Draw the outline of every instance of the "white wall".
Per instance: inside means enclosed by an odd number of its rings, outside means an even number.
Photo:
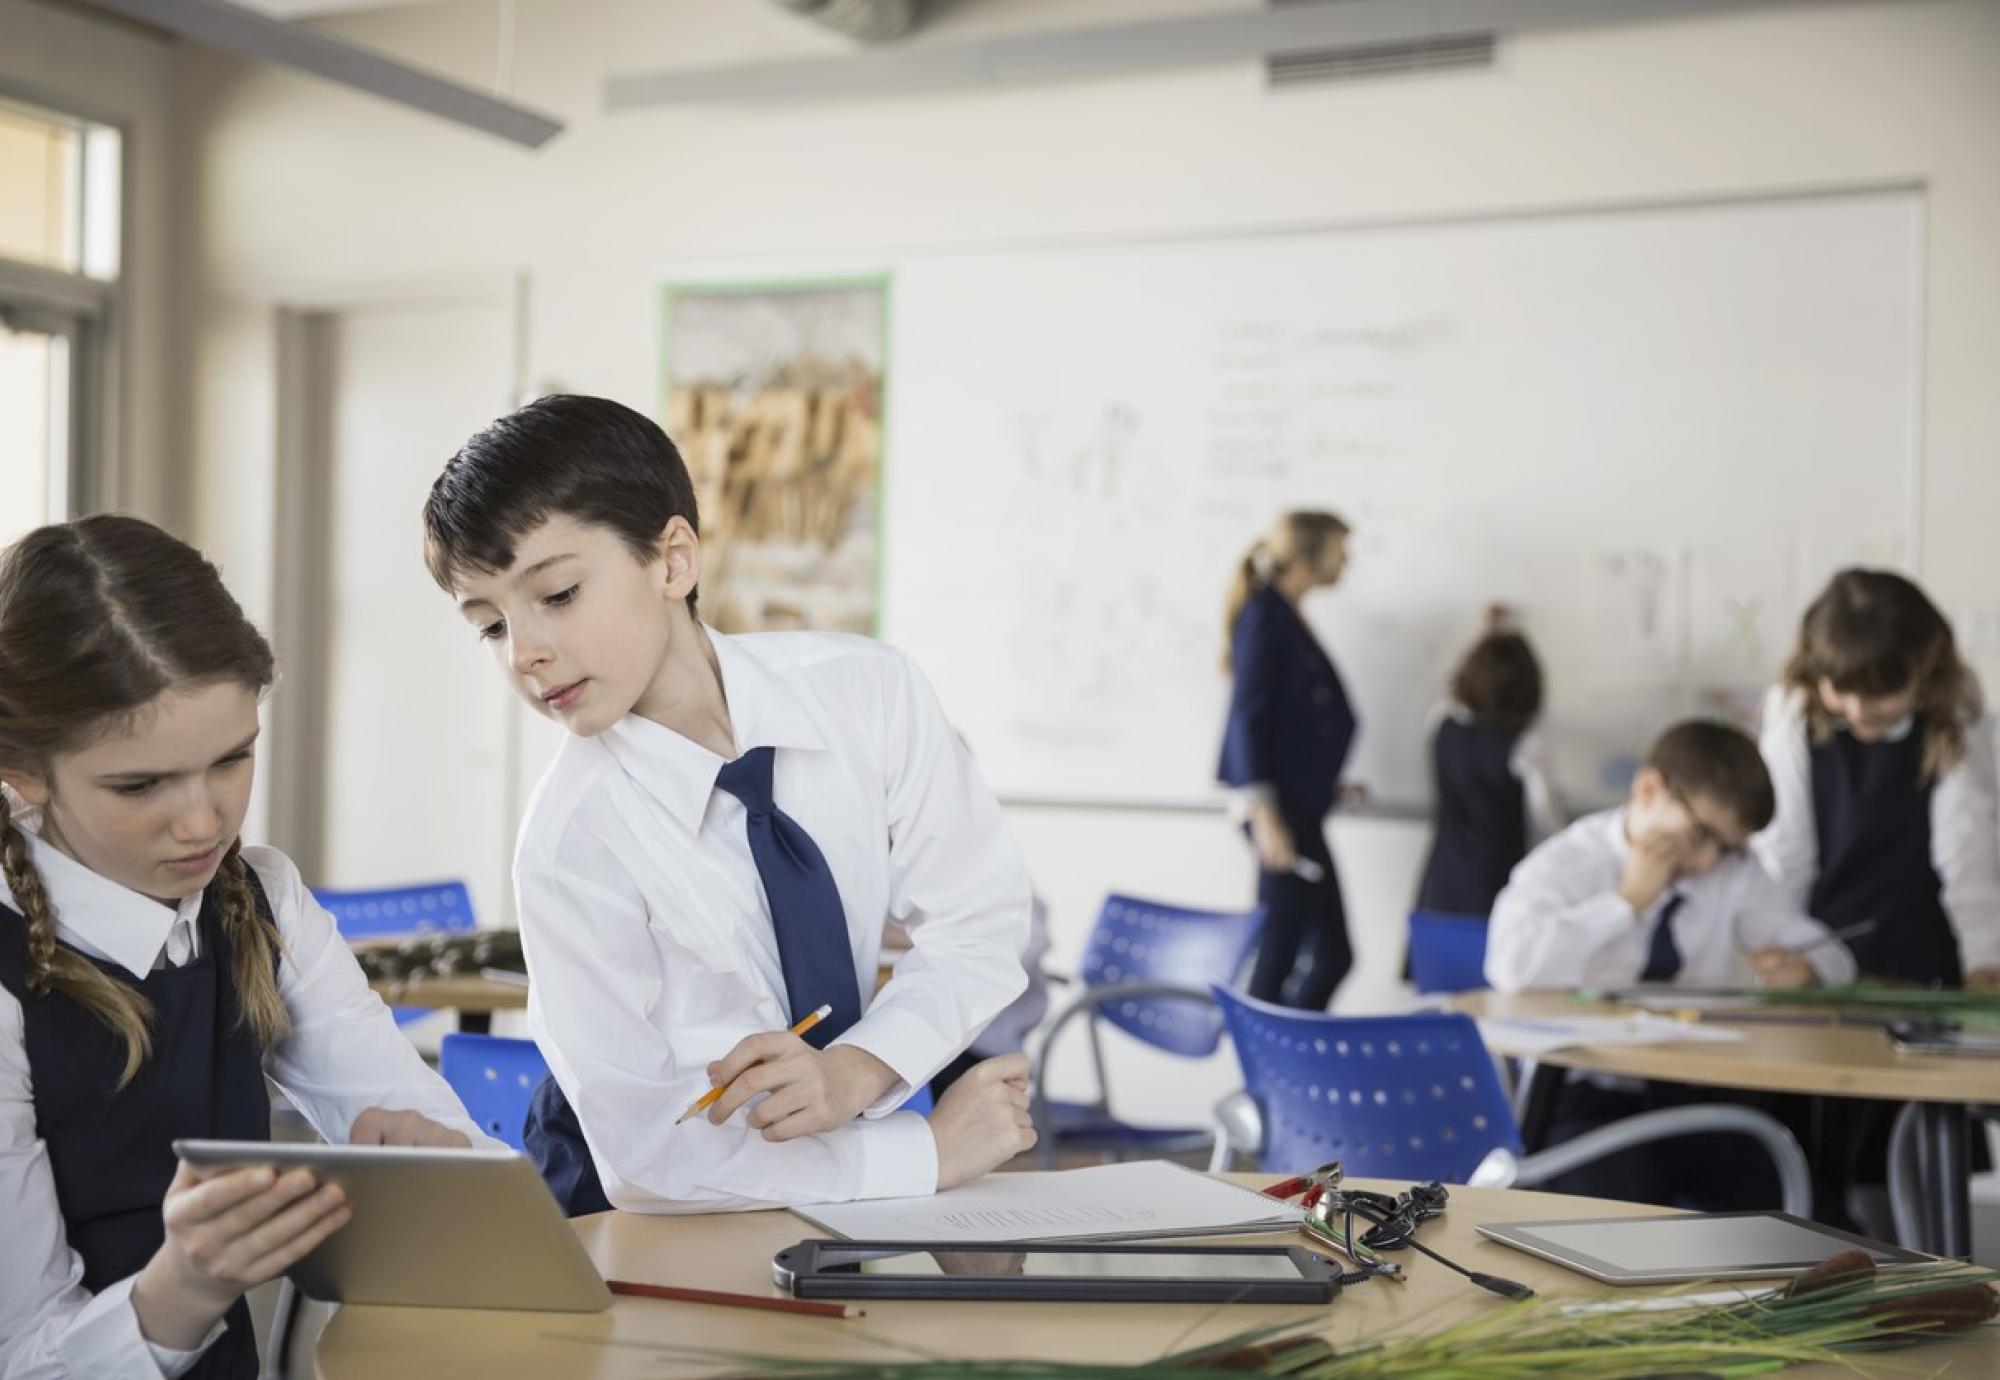
[[[117,127],[124,131],[126,237],[122,257],[122,319],[115,325],[121,378],[113,381],[122,452],[108,477],[110,503],[184,533],[190,516],[179,471],[183,353],[173,343],[179,289],[181,212],[186,202],[175,195],[178,163],[174,109],[175,49],[141,29],[26,0],[0,0],[0,93]]]
[[[1917,179],[1928,192],[1921,574],[1961,615],[1995,606],[2000,579],[1988,532],[2000,502],[2000,173],[2000,6],[1985,0],[1784,6],[1666,23],[1585,28],[1505,43],[1494,70],[1269,94],[1248,64],[874,102],[603,114],[599,89],[607,71],[831,52],[837,41],[751,0],[520,0],[509,90],[572,122],[543,152],[528,153],[290,74],[197,54],[182,63],[195,221],[186,261],[199,309],[188,318],[196,373],[188,431],[197,529],[255,610],[269,607],[274,304],[323,292],[520,270],[528,277],[527,378],[655,407],[655,283],[665,265],[702,258],[798,258],[838,251],[1236,228]],[[1016,822],[1056,916],[1059,961],[1071,958],[1103,892],[1115,886],[1230,904],[1246,900],[1250,880],[1240,845],[1217,817],[1016,811]],[[1349,999],[1372,1006],[1390,999],[1394,928],[1412,887],[1421,838],[1413,827],[1354,822],[1335,829],[1368,971]],[[498,7],[481,0],[343,17],[331,30],[481,84],[495,80]],[[933,38],[1210,9],[1198,0],[990,0],[948,7]],[[2000,685],[2000,616],[1965,620],[1987,681]],[[415,523],[384,536],[383,558],[416,560]]]

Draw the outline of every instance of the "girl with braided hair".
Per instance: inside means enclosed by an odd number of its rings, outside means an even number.
[[[450,1091],[405,1041],[288,858],[237,839],[249,801],[260,698],[275,678],[271,651],[199,552],[134,517],[96,516],[31,532],[0,559],[0,1203],[7,1204],[7,1242],[0,1254],[0,1376],[256,1376],[259,1362],[243,1293],[283,1271],[348,1220],[339,1189],[304,1172],[244,1168],[200,1178],[172,1152],[175,1138],[268,1139],[268,1074],[330,1141],[463,1146],[485,1141]]]

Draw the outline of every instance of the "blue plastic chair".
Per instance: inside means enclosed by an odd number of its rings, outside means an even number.
[[[1147,1127],[1121,1121],[1111,1110],[1101,1027],[1107,1023],[1162,1051],[1189,1058],[1206,1058],[1219,1046],[1223,1022],[1208,992],[1209,984],[1234,982],[1250,955],[1263,925],[1263,911],[1229,912],[1194,909],[1114,894],[1107,897],[1089,940],[1079,972],[1086,991],[1052,1022],[1035,1059],[1031,1080],[1031,1106],[1038,1135],[1038,1155],[1043,1166],[1052,1167],[1060,1149],[1120,1156],[1127,1153],[1166,1155],[1207,1148],[1215,1138],[1210,1127]],[[1062,1101],[1047,1097],[1047,1062],[1061,1032],[1076,1019],[1086,1021],[1097,1088],[1094,1101]]]
[[[1529,1187],[1635,1145],[1676,1136],[1721,1131],[1747,1135],[1762,1145],[1778,1169],[1785,1212],[1810,1215],[1811,1170],[1797,1142],[1779,1122],[1753,1109],[1725,1104],[1692,1106],[1649,1112],[1589,1131],[1565,1144],[1528,1157],[1497,1070],[1472,1018],[1455,1012],[1352,1018],[1297,1011],[1252,999],[1218,985],[1212,989],[1244,1072],[1245,1089],[1216,1108],[1221,1131],[1212,1168],[1227,1168],[1233,1150],[1256,1152],[1262,1170],[1290,1175],[1336,1160],[1354,1177]]]
[[[522,1133],[535,1089],[548,1071],[548,1065],[532,1040],[453,1032],[444,1036],[440,1046],[439,1071],[474,1119],[488,1133],[518,1150],[523,1149]]]
[[[1489,923],[1484,917],[1455,915],[1419,910],[1409,916],[1409,960],[1411,980],[1420,994],[1456,993],[1484,989],[1488,986],[1483,969]]]
[[[339,933],[347,940],[395,935],[469,931],[477,928],[468,889],[462,881],[448,881],[392,888],[356,890],[312,887],[313,896],[333,915]],[[391,1007],[397,1024],[405,1024],[434,1013],[422,1007]]]
[[[1232,1036],[1249,1092],[1264,1118],[1261,1166],[1312,1167],[1337,1158],[1352,1175],[1407,1179],[1435,1179],[1462,1183],[1496,1147],[1520,1155],[1523,1148],[1507,1097],[1472,1017],[1454,1013],[1345,1018],[1301,1012],[1252,999],[1218,986],[1215,994]]]

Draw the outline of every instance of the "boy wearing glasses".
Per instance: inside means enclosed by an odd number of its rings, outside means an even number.
[[[1671,727],[1653,744],[1623,806],[1585,817],[1537,848],[1516,868],[1492,909],[1484,974],[1500,991],[1657,983],[1727,985],[1742,981],[1741,963],[1764,986],[1787,987],[1849,983],[1857,970],[1851,953],[1799,907],[1746,850],[1750,837],[1771,822],[1775,808],[1773,785],[1755,741],[1732,725],[1691,719]],[[1715,1211],[1775,1208],[1781,1199],[1774,1168],[1737,1136],[1709,1134],[1648,1143],[1584,1166],[1550,1182],[1558,1191]],[[1788,1117],[1793,1110],[1774,1097],[1663,1082],[1573,1074],[1562,1090],[1551,1130],[1552,1144],[1641,1112],[1695,1103],[1734,1102]]]
[[[1587,816],[1538,847],[1516,868],[1492,909],[1485,969],[1487,980],[1499,991],[1659,983],[1724,986],[1740,980],[1739,954],[1756,980],[1774,988],[1846,983],[1856,973],[1852,954],[1795,903],[1745,850],[1750,837],[1770,823],[1775,807],[1772,783],[1754,740],[1730,724],[1690,719],[1671,727],[1654,743],[1623,807]]]

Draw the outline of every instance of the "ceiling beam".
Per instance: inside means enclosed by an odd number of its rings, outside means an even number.
[[[1092,28],[1046,31],[973,41],[908,43],[835,57],[615,73],[605,83],[605,104],[611,110],[686,104],[837,99],[1079,77],[1136,69],[1254,60],[1292,53],[1456,35],[1497,34],[1754,8],[1797,0],[1320,0]]]
[[[539,113],[336,38],[303,24],[279,19],[224,0],[86,0],[91,7],[126,17],[194,42],[259,61],[291,67],[531,148],[538,148],[563,129],[563,124]]]

